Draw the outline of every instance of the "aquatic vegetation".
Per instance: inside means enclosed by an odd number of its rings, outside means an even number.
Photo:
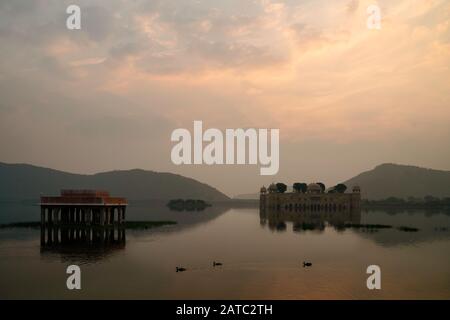
[[[375,224],[356,224],[348,223],[344,225],[347,228],[352,228],[361,229],[359,228],[366,229],[388,229],[393,227],[389,225]]]
[[[352,224],[348,223],[350,224],[345,224],[346,229],[347,228],[364,229],[370,231],[377,231],[380,229],[390,229],[394,227],[390,225],[374,224]],[[395,228],[396,229],[400,231],[407,232],[416,232],[420,230],[417,228],[404,226],[400,226]]]
[[[35,222],[21,222],[4,224],[0,224],[0,229],[19,228],[24,228],[39,229],[41,225],[41,223],[37,221]]]
[[[177,223],[174,221],[126,221],[125,226],[126,229],[148,229],[162,226],[167,225],[173,225]],[[39,229],[42,223],[38,222],[20,222],[17,223],[0,224],[0,229],[23,228]],[[109,227],[104,227],[94,225],[90,226],[79,226],[80,229],[92,227],[93,228],[107,228]]]
[[[401,226],[397,228],[397,230],[407,232],[416,232],[420,230],[417,228],[409,227],[405,226]]]
[[[173,225],[177,223],[173,221],[127,221],[126,224],[126,228],[129,229],[148,229],[162,226],[167,225]]]

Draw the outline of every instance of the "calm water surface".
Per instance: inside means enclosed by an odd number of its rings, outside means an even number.
[[[20,229],[0,229],[0,298],[85,298],[166,299],[408,299],[450,299],[450,214],[441,212],[395,212],[371,211],[351,216],[330,216],[326,214],[297,215],[293,214],[260,214],[259,209],[231,209],[214,207],[202,212],[170,212],[161,205],[141,203],[130,206],[127,213],[128,220],[176,220],[178,225],[143,231],[126,230],[126,246],[90,250],[70,248],[50,251],[40,249],[40,230]],[[0,223],[38,220],[39,208],[31,205],[0,204]],[[393,228],[371,232],[339,227],[343,221],[366,224],[384,224],[419,228],[419,232],[404,232]],[[66,289],[66,267],[71,264],[80,264],[82,272],[82,291],[70,291]],[[366,267],[372,264],[380,265],[382,273],[382,290],[369,291],[366,286]],[[313,262],[312,268],[302,268],[300,263],[305,260]],[[176,265],[189,269],[182,273],[175,273]],[[212,267],[213,260],[223,262],[223,267]]]

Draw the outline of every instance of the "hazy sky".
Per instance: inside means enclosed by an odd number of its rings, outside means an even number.
[[[258,0],[158,0],[152,1],[88,0],[0,0],[0,161],[27,163],[80,173],[139,168],[180,173],[210,184],[230,195],[257,191],[260,185],[276,181],[322,181],[328,184],[339,182],[384,162],[393,162],[450,170],[450,2],[446,0],[378,0],[382,15],[382,30],[367,29],[367,7],[377,1],[354,0],[336,1],[314,0],[280,1]],[[259,166],[176,166],[171,163],[171,131],[180,127],[192,130],[193,120],[202,120],[205,128],[280,128],[280,170],[278,176],[260,177]],[[66,9],[69,4],[78,4],[82,10],[82,30],[71,31],[66,28]]]

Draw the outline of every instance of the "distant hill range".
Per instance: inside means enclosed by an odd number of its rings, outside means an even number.
[[[89,175],[75,174],[24,164],[6,164],[0,162],[0,200],[25,200],[38,199],[40,195],[58,195],[61,189],[94,189],[107,190],[114,196],[122,196],[132,200],[166,200],[178,198],[189,199],[201,199],[207,201],[222,201],[229,200],[228,196],[208,185],[180,175],[169,173],[162,173],[137,169],[120,171],[113,171]]]
[[[349,187],[356,185],[360,185],[362,192],[362,198],[374,200],[383,199],[390,197],[407,198],[412,196],[422,198],[428,195],[441,198],[446,197],[450,197],[450,171],[428,169],[415,166],[393,164],[387,163],[377,166],[372,170],[364,172],[344,182]]]
[[[233,200],[254,200],[258,199],[259,201],[259,193],[251,193],[247,194],[240,194],[233,197]]]
[[[28,200],[37,199],[41,195],[57,195],[61,189],[98,189],[110,191],[113,196],[123,196],[131,200],[167,200],[180,198],[187,199],[201,199],[207,201],[225,201],[230,200],[227,196],[211,186],[180,175],[169,173],[162,173],[137,169],[120,171],[113,171],[89,175],[75,174],[24,164],[6,164],[0,162],[0,200]],[[407,198],[412,196],[422,198],[428,195],[441,198],[450,196],[450,171],[436,170],[396,164],[382,164],[369,171],[360,174],[344,182],[350,190],[353,185],[359,185],[362,190],[362,198],[376,200],[390,197]],[[259,193],[236,196],[234,199],[259,199]]]
[[[446,197],[450,197],[450,171],[435,170],[412,166],[386,163],[378,166],[372,170],[364,172],[344,182],[350,191],[352,186],[359,185],[362,191],[362,198],[366,199],[375,200],[385,199],[391,197],[403,198],[414,197],[423,198],[429,195],[441,198]],[[235,199],[259,199],[259,193],[244,194],[233,197]]]

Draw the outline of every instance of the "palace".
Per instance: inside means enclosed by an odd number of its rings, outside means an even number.
[[[295,212],[351,212],[360,210],[361,195],[360,194],[361,190],[358,186],[354,186],[351,193],[339,192],[334,191],[326,193],[324,189],[320,184],[314,183],[309,184],[304,192],[295,190],[292,192],[281,192],[273,182],[267,189],[263,186],[260,191],[260,208],[262,211]]]

